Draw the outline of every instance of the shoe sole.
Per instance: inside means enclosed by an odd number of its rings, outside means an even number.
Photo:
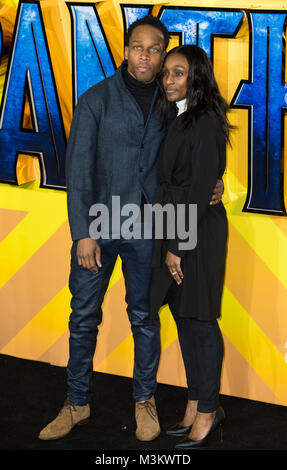
[[[49,437],[47,438],[38,436],[39,439],[45,441],[56,440],[64,437],[70,433],[76,426],[80,426],[84,425],[88,423],[90,419],[90,417],[88,417],[75,424],[69,431],[63,434],[55,436],[56,437]]]
[[[158,437],[160,435],[161,431],[160,429],[153,437],[146,439],[139,438],[136,434],[136,438],[140,441],[145,442],[152,441]]]

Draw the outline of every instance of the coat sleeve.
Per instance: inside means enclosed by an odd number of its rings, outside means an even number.
[[[89,215],[89,210],[93,203],[94,186],[93,177],[95,169],[95,165],[97,149],[97,139],[98,123],[96,117],[88,103],[86,92],[80,97],[75,110],[71,126],[66,155],[66,175],[67,193],[68,215],[71,233],[73,241],[89,237],[89,226],[90,222]]]
[[[183,193],[184,195],[180,202],[184,205],[185,223],[185,231],[191,235],[191,232],[196,233],[198,227],[206,211],[215,209],[209,204],[218,179],[220,176],[220,168],[222,164],[222,152],[225,152],[225,145],[223,133],[219,128],[216,122],[210,117],[204,115],[198,122],[195,127],[191,129],[191,154],[190,152],[191,163],[190,170],[186,176],[186,181],[183,185],[188,188]],[[169,241],[168,250],[179,257],[183,258],[187,252],[196,247],[190,248],[187,242],[188,238],[183,240],[178,237]],[[195,204],[197,209],[196,220],[190,220],[189,213],[189,204]],[[178,217],[178,208],[175,206],[176,219],[182,221]],[[184,242],[185,249],[182,249],[182,242]]]

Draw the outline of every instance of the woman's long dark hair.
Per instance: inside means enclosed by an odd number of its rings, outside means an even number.
[[[198,117],[204,113],[214,113],[222,126],[226,139],[229,143],[229,131],[232,127],[227,118],[227,112],[229,108],[227,103],[221,95],[214,75],[212,63],[204,50],[194,45],[183,45],[172,49],[166,54],[165,61],[168,56],[174,53],[182,54],[187,60],[189,65],[189,69],[187,81],[187,107],[186,112],[182,117],[182,122],[185,128],[190,126]],[[168,102],[162,84],[162,79],[160,79],[160,92],[158,101],[158,105],[162,120],[163,129],[167,126],[170,114],[174,108],[174,103]]]

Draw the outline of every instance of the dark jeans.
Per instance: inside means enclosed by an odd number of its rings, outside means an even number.
[[[223,341],[220,329],[217,320],[209,321],[202,321],[192,318],[180,318],[173,314],[175,320],[177,325],[178,335],[180,345],[186,373],[189,400],[198,400],[198,411],[208,413],[215,411],[219,405],[219,395],[221,374],[223,355]]]
[[[70,337],[70,355],[67,368],[68,384],[68,395],[72,403],[79,405],[83,405],[89,402],[90,379],[93,368],[93,358],[95,351],[98,330],[98,326],[102,320],[102,303],[118,254],[121,257],[126,288],[127,311],[131,325],[134,342],[134,385],[133,396],[136,402],[148,399],[154,394],[156,387],[156,377],[160,353],[160,345],[159,322],[153,324],[149,320],[149,291],[151,275],[151,265],[153,245],[153,240],[130,240],[120,239],[118,240],[100,240],[102,267],[97,275],[78,265],[76,254],[77,242],[72,245],[71,256],[70,290],[72,294],[71,306],[72,310],[69,323]]]

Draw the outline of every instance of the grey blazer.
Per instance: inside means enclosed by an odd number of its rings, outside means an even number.
[[[105,204],[112,211],[112,195],[121,197],[121,208],[124,204],[131,203],[140,205],[143,193],[148,203],[153,202],[158,183],[158,149],[166,133],[160,130],[161,124],[159,118],[154,109],[157,92],[156,90],[149,117],[145,125],[141,110],[134,98],[128,90],[124,82],[121,69],[126,66],[125,61],[114,75],[88,89],[80,98],[76,107],[71,127],[66,157],[66,173],[69,221],[73,241],[89,236],[89,226],[92,220],[89,214],[90,207],[96,203]]]

